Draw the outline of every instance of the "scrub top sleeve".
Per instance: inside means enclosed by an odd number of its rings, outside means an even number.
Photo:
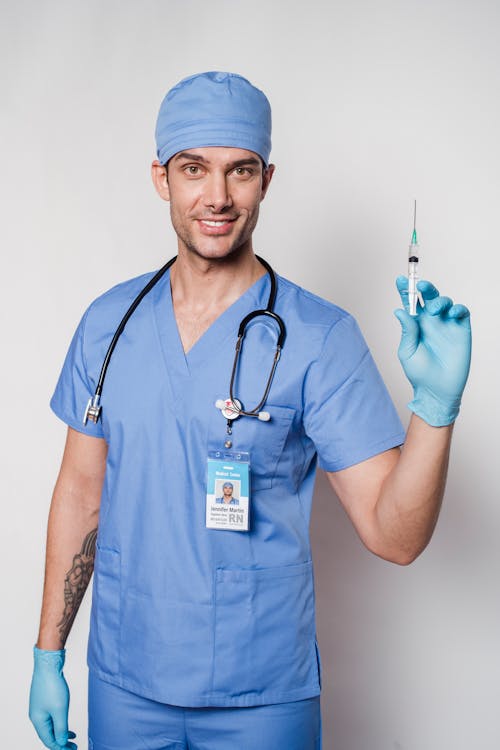
[[[95,424],[89,420],[85,426],[83,422],[83,417],[88,401],[94,394],[94,386],[88,378],[84,351],[85,341],[85,327],[88,313],[87,309],[73,337],[60,375],[50,403],[51,408],[56,415],[69,426],[82,433],[97,437],[104,437],[101,419]]]
[[[326,471],[338,471],[360,462],[388,449],[403,444],[405,433],[394,406],[355,319],[347,314],[331,327],[325,339],[320,356],[309,367],[304,386],[304,429],[314,444],[318,454],[319,466]]]

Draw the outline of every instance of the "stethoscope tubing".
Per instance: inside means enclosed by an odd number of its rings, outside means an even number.
[[[240,352],[247,324],[257,316],[267,316],[275,320],[279,328],[279,332],[275,354],[263,397],[257,407],[248,411],[238,409],[238,415],[257,416],[267,398],[286,334],[286,329],[282,318],[273,311],[277,292],[276,275],[268,262],[256,254],[256,257],[268,272],[271,286],[266,309],[251,311],[240,323],[230,383],[230,397],[232,402],[236,402],[237,398],[233,394],[234,384]],[[84,416],[84,425],[90,417],[93,422],[98,422],[101,409],[100,400],[106,375],[111,358],[120,337],[123,332],[128,321],[144,298],[160,280],[176,260],[178,256],[174,256],[165,265],[160,268],[135,298],[120,321],[107,350],[101,369],[94,395],[89,401]]]
[[[114,334],[105,356],[101,370],[98,383],[96,388],[95,395],[101,395],[104,382],[109,363],[117,343],[128,321],[143,299],[161,279],[168,269],[176,261],[177,255],[171,259],[162,267],[156,273],[136,297],[126,312]]]

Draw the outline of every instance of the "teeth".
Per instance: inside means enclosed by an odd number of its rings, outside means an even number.
[[[204,224],[208,225],[209,226],[222,226],[228,222],[226,220],[222,221],[216,221],[202,220]]]

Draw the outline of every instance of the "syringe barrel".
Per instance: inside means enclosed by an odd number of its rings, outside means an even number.
[[[417,308],[418,294],[417,290],[418,270],[418,260],[414,261],[410,260],[408,264],[408,302],[410,315],[415,316],[417,313]]]
[[[408,256],[409,262],[413,262],[418,263],[420,254],[419,245],[415,243],[413,243],[409,245]]]

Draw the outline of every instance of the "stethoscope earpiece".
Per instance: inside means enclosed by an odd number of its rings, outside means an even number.
[[[89,418],[93,423],[97,423],[100,415],[101,410],[100,401],[100,396],[96,394],[91,398],[89,400],[84,414],[83,423],[86,424]]]

